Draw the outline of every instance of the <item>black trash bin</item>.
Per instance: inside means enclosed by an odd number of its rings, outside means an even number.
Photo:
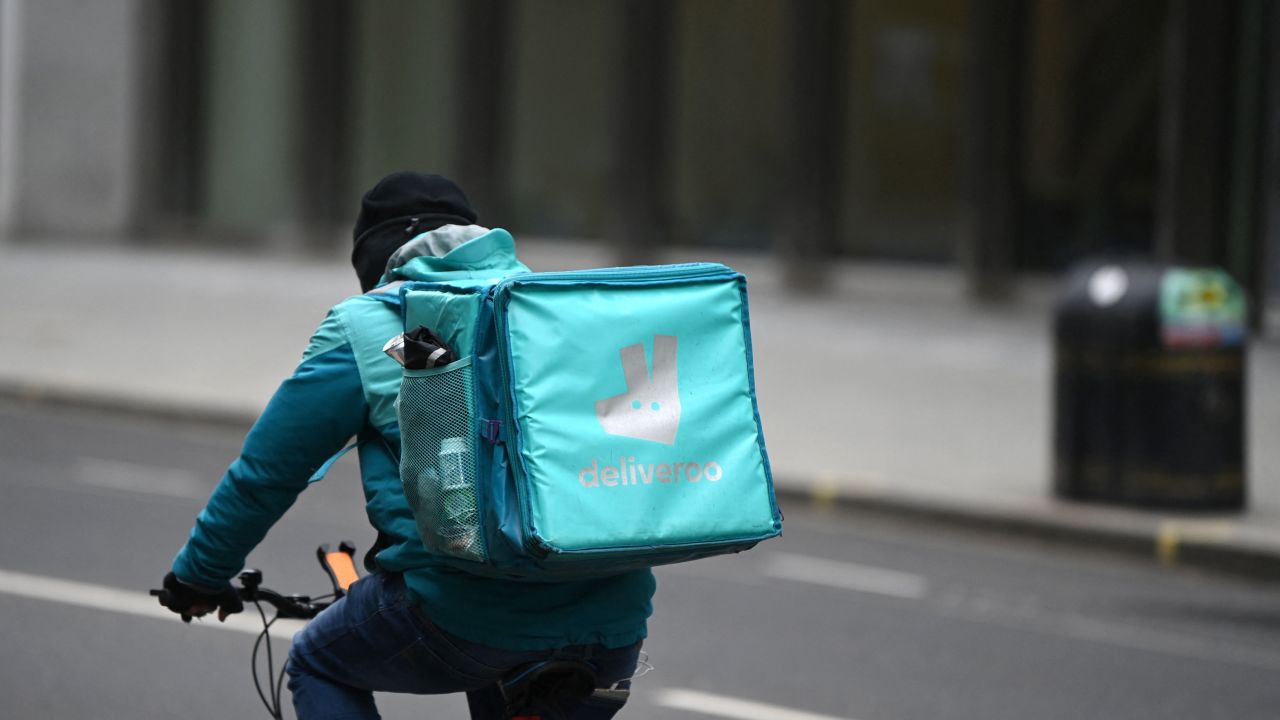
[[[1246,327],[1245,300],[1240,286],[1224,271],[1214,268],[1190,268],[1137,259],[1088,261],[1070,271],[1055,314],[1055,369],[1054,490],[1061,497],[1141,506],[1192,509],[1239,509],[1245,505],[1245,413],[1244,394]]]

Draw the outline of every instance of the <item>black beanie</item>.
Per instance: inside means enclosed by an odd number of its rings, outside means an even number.
[[[453,181],[438,175],[406,171],[387,175],[363,196],[360,211],[353,230],[354,246],[352,254],[352,264],[359,278],[362,290],[366,292],[374,287],[386,270],[386,265],[391,255],[406,242],[417,235],[449,224],[468,225],[476,223],[477,217],[462,190]]]

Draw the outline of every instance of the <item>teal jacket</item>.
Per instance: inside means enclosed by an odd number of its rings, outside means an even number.
[[[386,341],[403,330],[397,293],[374,293],[349,298],[332,309],[313,336],[295,373],[281,385],[247,436],[241,454],[224,475],[175,560],[173,570],[180,579],[192,584],[221,587],[239,572],[247,556],[326,462],[353,437],[357,438],[367,516],[389,546],[377,553],[376,567],[403,574],[412,597],[439,626],[465,639],[501,648],[528,650],[597,643],[616,648],[644,638],[656,581],[648,569],[605,578],[561,583],[525,583],[484,578],[447,566],[422,546],[399,477],[400,436],[395,411],[401,367],[381,350]],[[383,283],[399,280],[455,280],[495,278],[528,269],[516,259],[513,239],[506,231],[475,226],[448,226],[415,238],[393,256]]]

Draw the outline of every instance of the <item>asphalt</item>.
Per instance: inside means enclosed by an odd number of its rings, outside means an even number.
[[[1052,279],[1024,279],[1011,303],[993,306],[965,301],[961,277],[953,269],[843,262],[829,267],[830,286],[824,293],[789,293],[768,256],[720,251],[671,251],[662,260],[722,260],[749,277],[758,391],[767,442],[783,506],[852,507],[937,523],[974,525],[1145,554],[1162,561],[1280,579],[1280,443],[1280,344],[1254,341],[1248,359],[1248,509],[1231,513],[1180,513],[1071,502],[1054,498],[1050,489]],[[143,249],[103,243],[47,241],[0,245],[0,398],[247,426],[292,369],[327,308],[356,290],[353,274],[338,255],[308,260],[185,249]],[[584,242],[532,240],[519,242],[522,257],[535,271],[610,265],[610,254],[600,246]]]

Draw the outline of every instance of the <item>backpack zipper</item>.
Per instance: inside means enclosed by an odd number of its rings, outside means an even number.
[[[673,280],[688,280],[732,276],[739,273],[726,266],[718,263],[701,262],[653,266],[636,266],[567,271],[518,273],[504,278],[492,288],[495,294],[508,294],[511,286],[522,284],[551,283],[555,284],[580,282],[585,283],[596,281],[628,282],[645,281],[656,283]]]

